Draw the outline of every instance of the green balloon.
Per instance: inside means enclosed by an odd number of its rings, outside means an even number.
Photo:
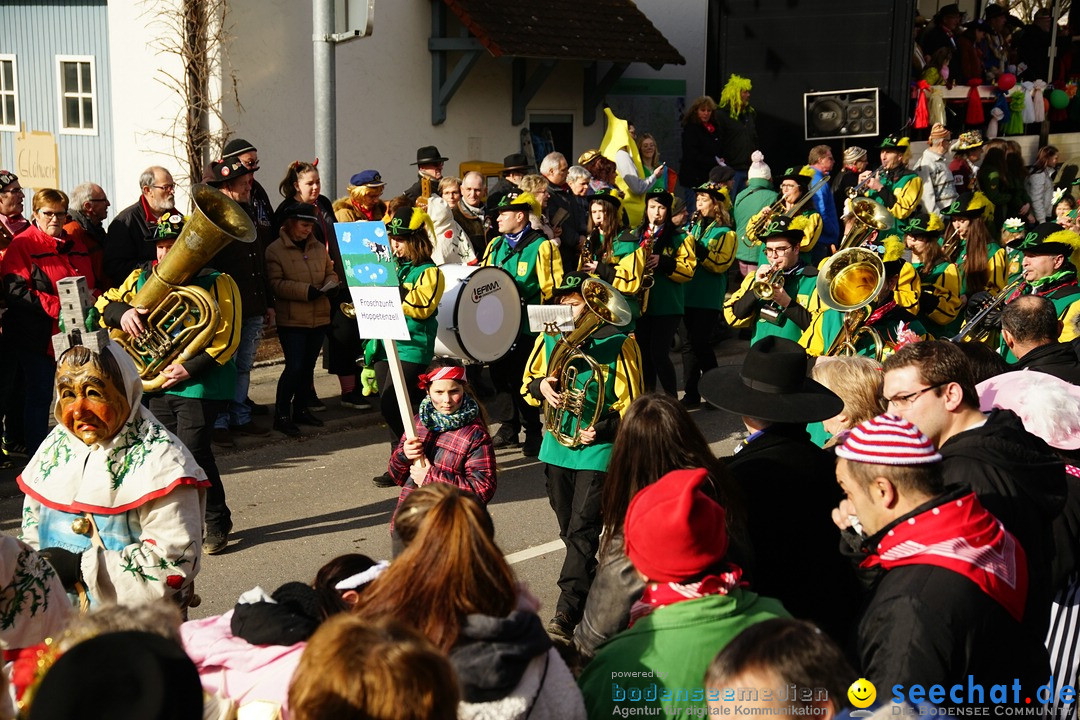
[[[1070,99],[1067,93],[1063,90],[1059,89],[1055,89],[1050,94],[1049,98],[1051,107],[1055,109],[1064,109],[1069,105]]]

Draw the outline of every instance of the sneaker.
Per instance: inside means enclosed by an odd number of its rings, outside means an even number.
[[[249,398],[245,398],[245,403],[250,409],[252,414],[256,416],[270,416],[270,410],[268,406],[256,403]]]
[[[314,399],[308,402],[307,407],[310,410],[316,412],[322,412],[327,409],[325,404],[316,396]]]
[[[372,403],[358,390],[354,390],[350,392],[342,394],[340,402],[342,407],[359,410],[372,409]]]
[[[525,441],[522,447],[522,452],[525,457],[537,457],[541,448],[542,440],[542,434],[538,431],[533,434],[527,433]]]
[[[231,435],[230,430],[226,428],[219,428],[215,427],[212,433],[212,444],[224,447],[235,447],[235,442]]]
[[[292,418],[293,422],[299,425],[307,425],[317,427],[322,427],[325,425],[324,421],[316,417],[309,408],[303,408],[294,411]]]
[[[548,634],[554,640],[568,643],[572,642],[574,629],[575,626],[567,614],[562,612],[557,612],[548,624],[547,629]]]
[[[388,472],[372,478],[372,482],[376,487],[383,488],[397,487],[397,484]]]
[[[208,528],[204,541],[203,550],[205,554],[212,555],[221,553],[226,547],[228,543],[229,530],[222,528]]]
[[[299,428],[290,418],[283,416],[277,416],[273,423],[273,429],[282,433],[290,437],[296,437],[301,435],[301,432]]]
[[[238,433],[242,435],[255,436],[265,436],[269,434],[270,430],[251,421],[238,425],[234,425],[230,426],[229,431],[232,433]]]
[[[494,448],[515,447],[519,445],[519,431],[513,428],[508,424],[503,424],[492,439]]]

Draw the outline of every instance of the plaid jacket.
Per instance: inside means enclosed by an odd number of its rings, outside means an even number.
[[[489,502],[496,490],[496,470],[495,455],[491,438],[479,417],[469,424],[455,430],[440,432],[431,432],[416,415],[414,421],[417,435],[423,444],[426,457],[431,465],[425,482],[443,482],[472,493],[485,505]],[[403,486],[398,505],[417,487],[409,476],[410,462],[403,452],[404,436],[399,441],[389,461],[388,471],[398,485]]]

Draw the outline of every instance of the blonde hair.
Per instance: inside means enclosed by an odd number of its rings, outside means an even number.
[[[293,677],[288,696],[293,720],[320,720],[325,717],[340,720],[455,720],[460,697],[456,677],[448,660],[415,630],[395,621],[372,623],[352,614],[339,614],[324,622],[308,641]]]
[[[537,174],[529,174],[522,177],[517,186],[523,191],[528,192],[535,197],[536,193],[540,191],[546,191],[548,187],[548,181],[544,176]]]
[[[732,74],[729,78],[721,93],[719,106],[723,108],[727,108],[732,118],[736,118],[743,112],[744,108],[741,92],[752,90],[752,84],[750,80],[736,74]]]
[[[841,397],[844,402],[843,412],[847,415],[846,427],[850,428],[862,422],[873,418],[885,411],[885,405],[881,397],[883,378],[882,367],[880,363],[871,358],[861,356],[833,357],[826,360],[820,359],[814,364],[811,377]]]

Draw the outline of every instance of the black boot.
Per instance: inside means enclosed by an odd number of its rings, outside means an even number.
[[[296,437],[301,435],[300,428],[286,415],[277,414],[273,423],[273,429],[291,437]]]
[[[292,417],[293,423],[321,427],[325,425],[324,421],[318,418],[312,413],[310,408],[301,407],[294,410]]]

